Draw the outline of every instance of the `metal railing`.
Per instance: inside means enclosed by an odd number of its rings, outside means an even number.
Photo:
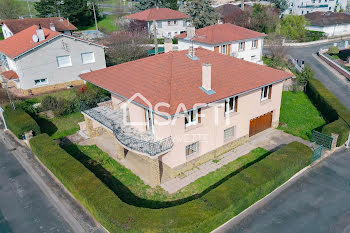
[[[170,150],[173,146],[173,142],[170,136],[166,138],[158,141],[148,141],[141,138],[137,138],[129,136],[123,129],[122,126],[115,122],[111,119],[106,116],[95,109],[84,110],[84,113],[108,128],[112,130],[117,140],[124,146],[128,149],[136,151],[151,156],[156,156]]]

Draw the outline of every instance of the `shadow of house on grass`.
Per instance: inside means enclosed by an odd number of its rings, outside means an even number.
[[[42,133],[46,133],[50,136],[51,136],[58,131],[58,129],[50,120],[37,116],[34,119],[38,124],[40,128],[41,132]]]
[[[87,168],[108,187],[124,202],[128,204],[133,206],[146,208],[155,209],[167,208],[183,204],[190,201],[200,198],[223,183],[243,170],[268,156],[271,152],[266,153],[262,156],[238,169],[225,177],[216,183],[210,186],[202,192],[185,198],[172,201],[157,201],[141,198],[136,195],[126,186],[119,180],[115,177],[108,171],[97,161],[92,159],[84,153],[74,144],[70,142],[61,147],[68,153],[83,164]]]

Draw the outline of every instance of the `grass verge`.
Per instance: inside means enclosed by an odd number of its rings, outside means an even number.
[[[118,30],[117,26],[116,28],[115,20],[119,17],[116,15],[104,15],[102,19],[98,21],[98,27],[100,31],[103,28],[105,31],[110,32]],[[77,28],[80,30],[96,30],[95,23],[94,25],[88,26],[81,26]]]
[[[64,137],[71,135],[75,133],[80,129],[78,123],[84,121],[84,117],[83,116],[80,112],[76,112],[65,116],[59,117],[55,117],[51,119],[49,119],[41,117],[36,117],[37,122],[40,127],[42,133],[47,133],[52,139],[56,139]]]
[[[303,168],[311,163],[313,152],[303,144],[296,142],[291,143],[231,177],[221,184],[213,189],[203,193],[196,199],[174,207],[155,209],[137,207],[124,202],[98,178],[82,164],[71,156],[61,148],[46,134],[40,134],[29,141],[33,151],[42,162],[67,188],[109,232],[121,232],[125,231],[136,232],[209,232],[236,215],[278,187]]]
[[[128,169],[121,165],[107,154],[96,146],[81,146],[73,144],[63,147],[68,153],[79,161],[100,179],[114,192],[124,201],[133,205],[145,207],[164,207],[177,205],[187,201],[192,196],[197,195],[203,192],[207,189],[215,185],[223,179],[231,174],[236,172],[243,168],[248,166],[259,160],[267,155],[268,151],[262,148],[256,148],[249,153],[225,165],[219,169],[208,174],[200,178],[177,192],[173,194],[169,194],[160,187],[152,188],[144,183],[141,179]]]
[[[304,92],[295,92],[285,91],[282,95],[282,100],[280,116],[280,121],[281,125],[277,128],[285,132],[302,138],[306,140],[311,140],[312,130],[322,128],[326,123],[320,113],[317,109],[312,103],[308,97]],[[283,123],[286,124],[284,127]]]

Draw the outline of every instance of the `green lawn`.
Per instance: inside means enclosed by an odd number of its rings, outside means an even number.
[[[326,122],[316,108],[312,103],[308,97],[304,92],[283,92],[282,99],[281,111],[280,116],[280,123],[284,123],[287,126],[280,126],[277,128],[285,132],[302,138],[308,140],[311,138],[311,134],[312,130],[320,128],[326,124]]]
[[[98,27],[99,29],[103,28],[108,32],[116,31],[117,29],[116,25],[115,24],[115,19],[119,17],[115,15],[107,15],[102,18],[102,19],[98,21]],[[94,24],[90,26],[83,26],[77,28],[80,30],[96,30],[95,24]]]
[[[184,188],[173,194],[169,194],[160,187],[154,188],[144,184],[142,180],[128,169],[121,165],[107,154],[101,150],[96,146],[81,146],[72,144],[74,145],[64,146],[64,149],[88,168],[125,202],[140,206],[149,207],[151,205],[155,205],[154,201],[162,201],[162,207],[178,204],[187,201],[187,198],[211,189],[241,170],[265,157],[269,153],[265,149],[259,148],[254,149],[249,153],[226,165],[221,168],[202,177]]]
[[[52,139],[56,139],[71,135],[75,133],[79,130],[79,127],[78,122],[80,122],[84,121],[83,115],[79,112],[77,112],[65,116],[59,117],[54,117],[53,119],[49,119],[41,117],[36,117],[36,120],[40,127],[41,132],[43,133],[47,133]]]

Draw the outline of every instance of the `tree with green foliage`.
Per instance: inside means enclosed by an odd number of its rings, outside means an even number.
[[[16,0],[0,0],[0,19],[14,19],[18,18],[23,14],[24,10],[23,6]]]
[[[191,17],[193,26],[197,28],[201,28],[215,24],[217,21],[219,16],[218,14],[212,6],[212,4],[211,0],[194,0],[187,2],[185,8],[185,13],[186,13]]]
[[[273,32],[277,29],[276,28],[280,21],[279,14],[270,7],[266,7],[260,4],[254,4],[253,9],[250,14],[250,19],[249,23],[248,28],[253,30],[268,34],[268,33]]]
[[[305,25],[306,27],[307,23],[304,16],[303,15],[299,16],[295,15],[287,15],[282,19],[281,24],[280,31],[281,35],[282,35],[289,39],[296,40],[303,38],[305,36],[306,32]]]
[[[35,10],[38,12],[38,16],[40,17],[57,16],[58,16],[60,11],[61,11],[61,1],[59,0],[40,0],[39,2],[35,2],[34,5]]]
[[[314,78],[314,72],[310,65],[306,65],[302,71],[301,73],[297,74],[297,78],[299,83],[303,85],[305,85],[310,79]]]
[[[62,9],[64,17],[69,19],[71,23],[76,25],[83,26],[88,26],[92,24],[94,20],[92,13],[87,3],[87,0],[65,0],[63,6],[62,4]]]
[[[328,50],[328,54],[333,55],[339,54],[339,48],[336,46],[331,46]]]
[[[282,14],[288,7],[288,1],[286,0],[271,0],[271,2],[275,5],[277,9],[279,9]]]
[[[148,9],[157,7],[162,8],[169,8],[174,10],[178,10],[178,7],[177,0],[141,0],[135,5],[134,10],[135,12],[143,11]]]
[[[68,18],[70,22],[77,26],[87,26],[92,25],[94,21],[94,17],[92,7],[91,1],[85,0],[67,0],[63,1],[57,0],[41,0],[38,2],[36,2],[34,6],[40,17],[56,16],[60,15],[63,17]],[[99,20],[99,12],[98,7],[95,3],[95,8],[97,17]]]

